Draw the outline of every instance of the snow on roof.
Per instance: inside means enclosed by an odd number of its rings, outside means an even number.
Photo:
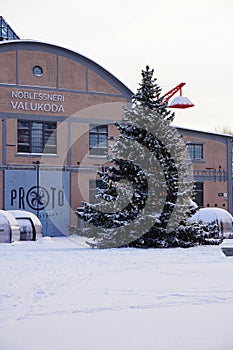
[[[233,135],[229,134],[222,133],[211,131],[203,130],[192,128],[184,127],[173,124],[173,127],[177,128],[175,129],[185,130],[193,132],[196,132],[201,133],[214,135],[228,137],[233,139]]]
[[[9,223],[9,224],[14,226],[18,226],[17,220],[15,218],[11,213],[3,210],[0,210],[1,220],[2,222],[2,219],[5,223],[5,219],[2,218],[5,217]]]
[[[28,211],[22,210],[7,210],[7,212],[11,214],[15,219],[16,217],[16,220],[20,218],[30,218],[35,225],[37,225],[41,226],[41,222],[40,221],[36,215]]]
[[[227,211],[221,208],[213,208],[209,207],[211,208],[202,208],[197,211],[193,216],[192,219],[193,221],[197,220],[201,220],[204,222],[209,222],[213,221],[217,219],[221,221],[228,221],[233,222],[233,218],[231,214]]]

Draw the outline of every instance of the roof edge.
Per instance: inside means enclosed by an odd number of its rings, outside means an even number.
[[[84,62],[88,62],[92,67],[95,72],[99,71],[110,78],[110,79],[118,85],[118,89],[120,87],[122,88],[120,90],[124,91],[125,94],[128,95],[128,99],[132,97],[133,93],[127,86],[123,83],[113,74],[105,68],[91,59],[86,56],[81,54],[78,52],[65,47],[47,42],[30,39],[22,39],[18,40],[9,40],[0,42],[0,50],[1,52],[1,47],[12,47],[12,50],[17,49],[18,46],[21,46],[30,45],[35,48],[39,50],[39,46],[45,46],[53,50],[57,49],[68,53],[68,54],[77,56]]]

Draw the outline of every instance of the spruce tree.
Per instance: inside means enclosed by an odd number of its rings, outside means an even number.
[[[142,77],[142,81],[139,85],[139,87],[136,94],[132,96],[132,103],[137,106],[145,107],[157,112],[165,120],[172,122],[174,119],[175,114],[167,110],[167,103],[163,103],[163,98],[161,95],[162,88],[156,83],[157,79],[153,77],[154,73],[154,69],[150,70],[149,66],[146,66],[146,70],[141,72]]]
[[[209,237],[200,234],[201,230],[196,230],[193,224],[188,224],[187,217],[191,215],[190,204],[193,194],[193,183],[190,177],[190,166],[184,158],[185,146],[175,128],[170,125],[175,116],[167,108],[167,103],[164,103],[160,88],[153,77],[154,71],[147,66],[145,71],[142,70],[142,81],[137,92],[132,98],[132,107],[124,109],[124,119],[116,124],[120,134],[115,140],[111,150],[114,155],[107,170],[98,174],[105,185],[103,189],[98,189],[98,196],[101,202],[96,204],[83,203],[83,208],[76,211],[77,215],[87,223],[86,227],[80,234],[93,239],[91,244],[96,247],[104,248],[109,247],[138,247],[142,248],[169,247],[188,247],[198,244],[204,244],[210,242]]]

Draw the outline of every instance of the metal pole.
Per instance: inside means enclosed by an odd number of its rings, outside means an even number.
[[[37,183],[37,216],[39,219],[39,203],[40,193],[39,188],[40,184],[39,177],[40,167],[40,163],[38,160],[36,163],[36,167]]]
[[[40,165],[40,161],[37,161],[32,163],[36,165],[36,194],[37,198],[36,199],[36,214],[39,219],[39,203],[40,193],[39,189],[40,183],[39,179]]]

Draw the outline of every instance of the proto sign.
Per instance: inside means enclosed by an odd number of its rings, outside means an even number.
[[[38,216],[42,224],[43,230],[43,235],[55,236],[68,234],[68,227],[70,224],[70,177],[68,172],[50,171],[40,171],[38,175],[37,170],[5,170],[4,175],[5,186],[4,197],[4,206],[6,210],[11,210],[15,209],[22,210],[26,210],[31,212]]]

